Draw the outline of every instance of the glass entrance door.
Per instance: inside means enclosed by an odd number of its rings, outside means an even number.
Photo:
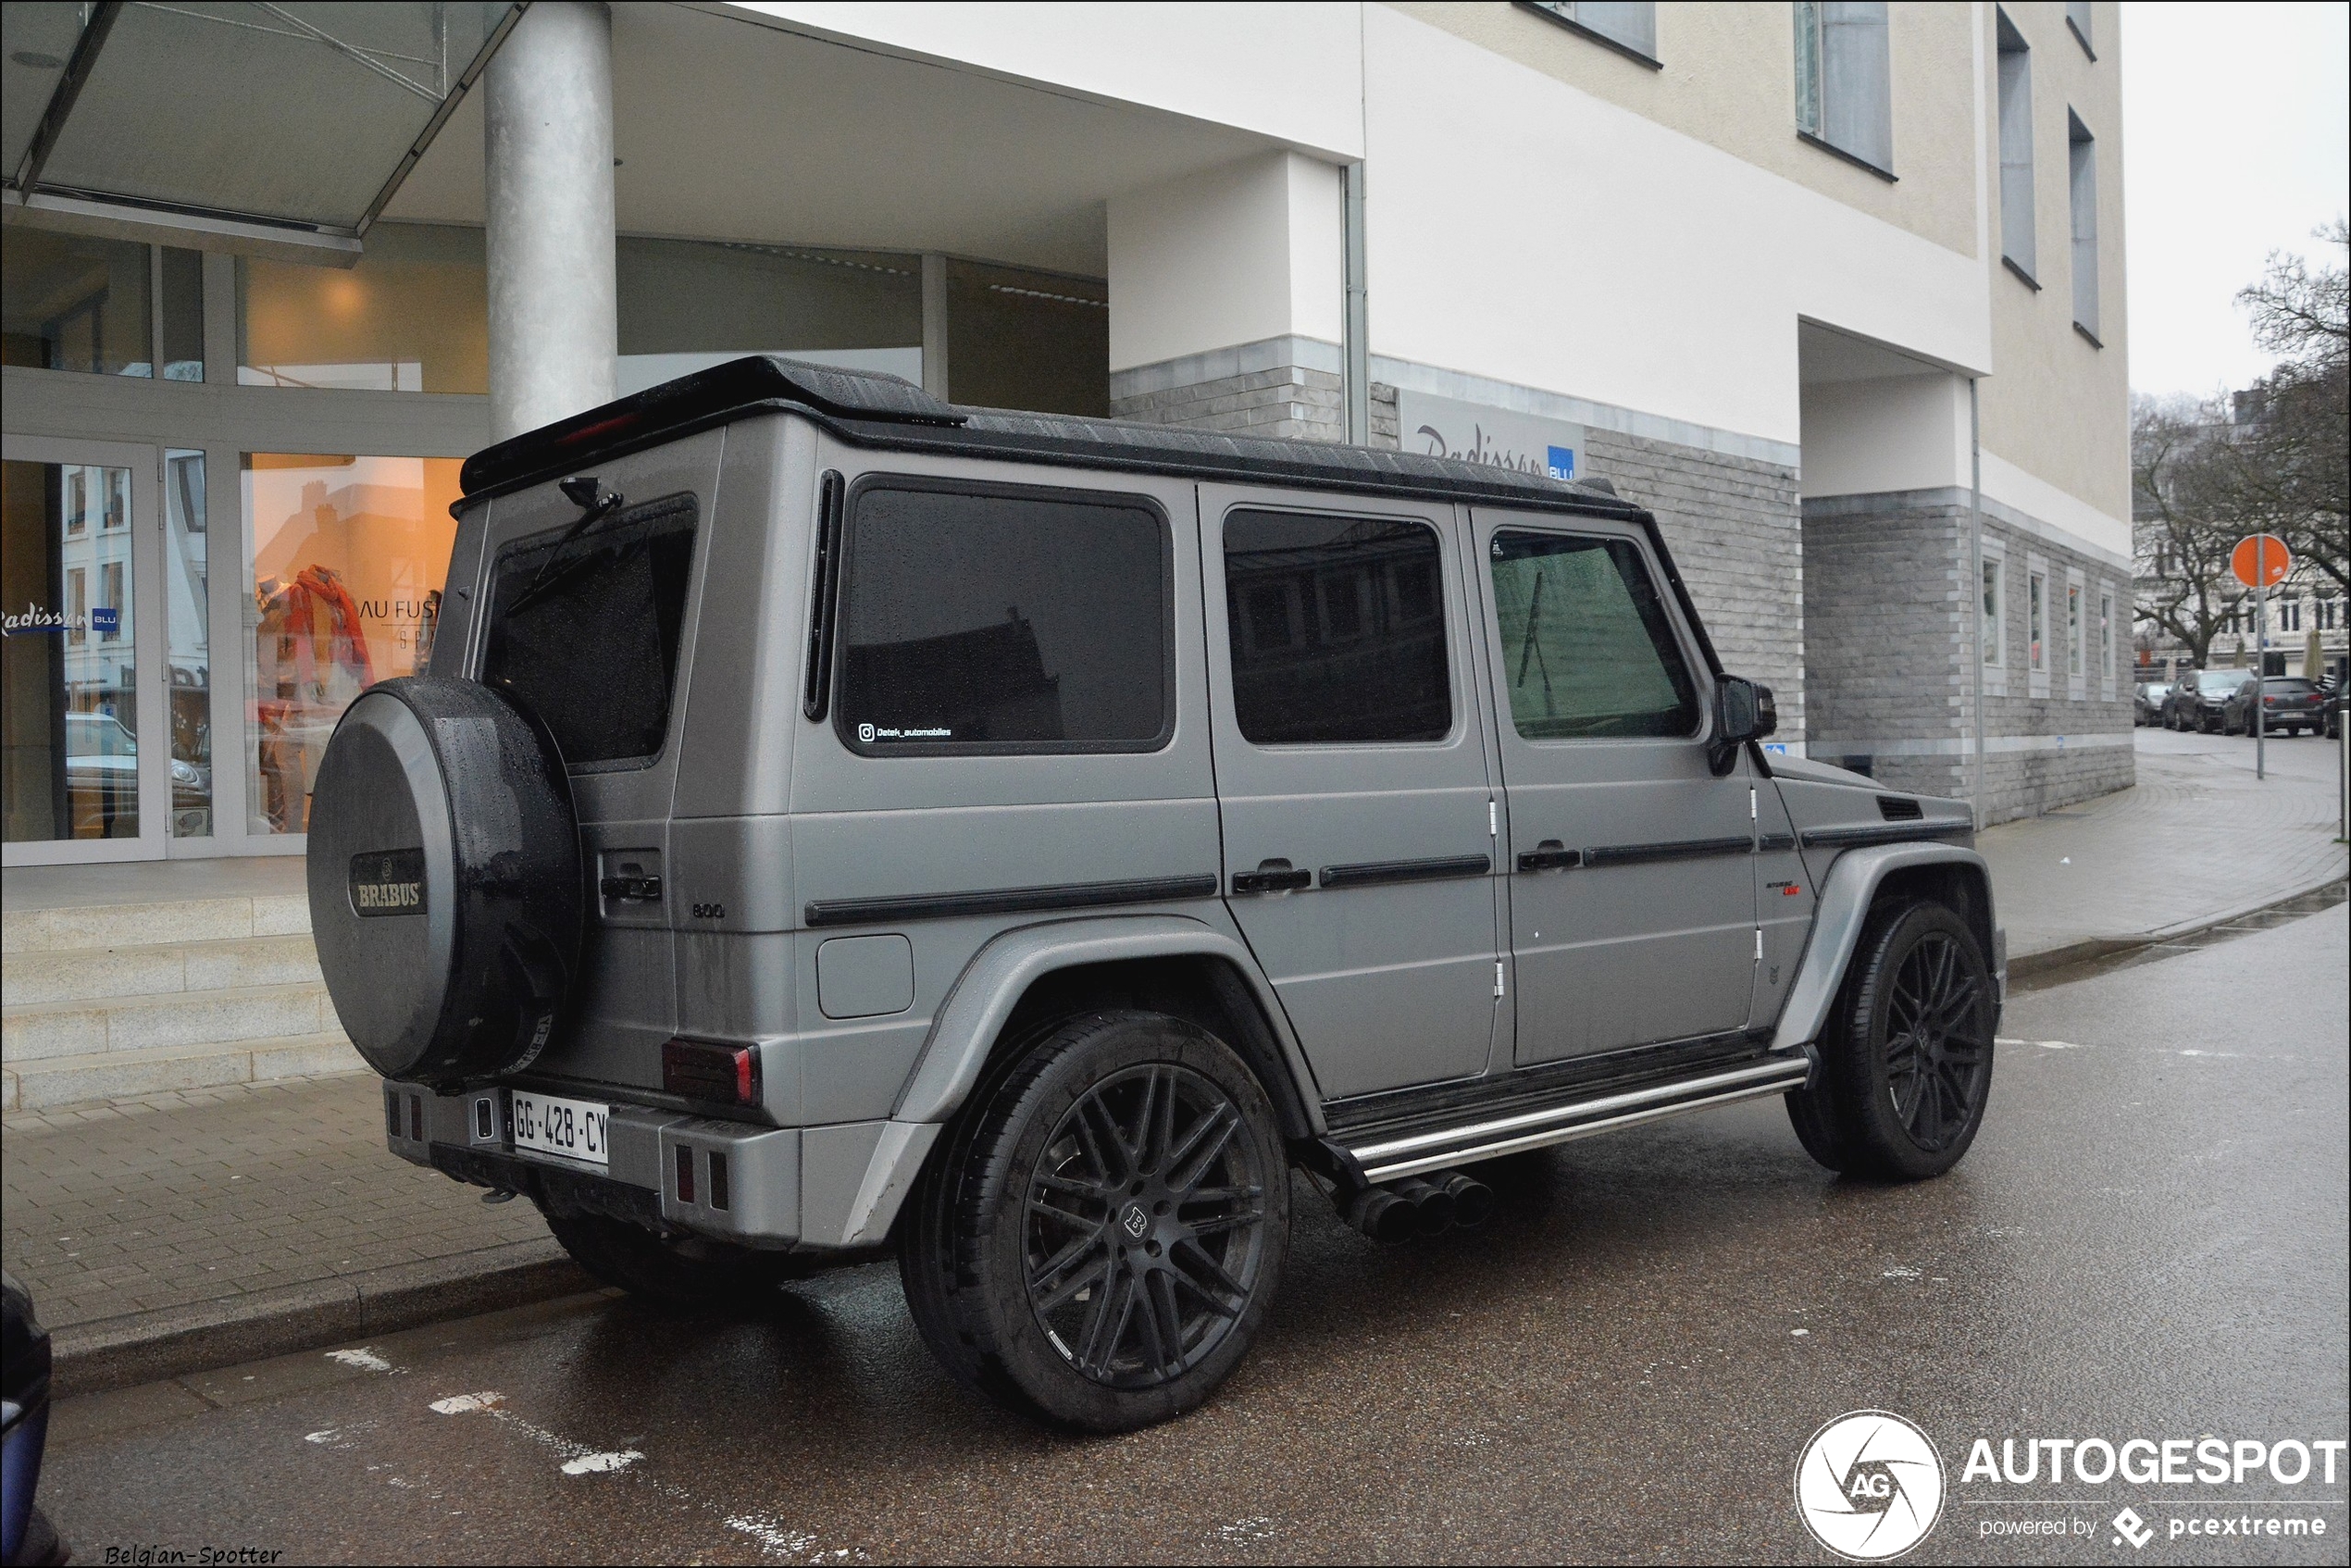
[[[171,735],[165,720],[155,576],[156,453],[148,447],[9,438],[0,457],[0,814],[7,865],[137,858],[162,854],[172,802]]]

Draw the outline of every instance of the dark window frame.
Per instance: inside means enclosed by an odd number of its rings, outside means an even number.
[[[1226,607],[1225,678],[1235,730],[1245,745],[1265,753],[1326,752],[1345,749],[1440,748],[1456,743],[1466,721],[1461,684],[1461,663],[1455,658],[1456,627],[1447,584],[1453,572],[1447,552],[1449,524],[1417,513],[1388,513],[1349,508],[1325,510],[1276,500],[1247,499],[1227,505],[1217,522],[1219,582],[1215,586]],[[1442,735],[1424,739],[1399,739],[1260,741],[1241,728],[1232,654],[1238,625],[1232,620],[1229,557],[1225,543],[1233,518],[1243,514],[1269,515],[1333,523],[1365,521],[1422,528],[1427,530],[1437,546],[1433,579],[1437,597],[1436,616],[1445,665],[1445,687],[1449,709],[1447,728]],[[1295,594],[1287,600],[1294,615],[1284,648],[1296,648],[1308,624],[1320,616],[1320,605],[1306,606]],[[1318,603],[1328,569],[1317,566],[1312,579]],[[1362,643],[1374,634],[1361,625],[1350,642]],[[1247,635],[1261,648],[1252,628]]]
[[[843,506],[832,596],[825,610],[833,627],[828,715],[835,735],[852,754],[874,758],[1147,754],[1167,750],[1178,728],[1177,636],[1174,528],[1165,506],[1149,493],[1041,485],[946,475],[910,474],[875,470],[861,474],[850,483]],[[849,659],[847,615],[856,563],[862,500],[873,491],[910,492],[1094,506],[1148,513],[1159,529],[1163,616],[1162,726],[1155,737],[1107,741],[914,741],[901,742],[860,741],[845,709]]]
[[[1496,680],[1497,718],[1507,721],[1507,733],[1523,744],[1536,747],[1653,743],[1692,743],[1703,741],[1710,731],[1711,671],[1704,658],[1693,659],[1693,645],[1666,578],[1641,540],[1632,535],[1531,525],[1515,521],[1496,526],[1489,539],[1497,542],[1509,535],[1628,545],[1648,579],[1648,591],[1658,606],[1667,633],[1692,695],[1695,721],[1688,731],[1661,735],[1529,736],[1519,728],[1505,681]],[[1491,579],[1493,562],[1490,542],[1481,553],[1487,579],[1483,586],[1487,617],[1498,647],[1501,638],[1499,603]],[[1495,673],[1499,678],[1504,666],[1498,665]]]
[[[690,490],[667,493],[641,504],[623,506],[598,519],[570,542],[578,543],[608,531],[682,510],[688,515],[692,541],[679,617],[678,642],[674,654],[663,719],[661,743],[652,753],[585,763],[564,758],[566,774],[583,775],[644,771],[659,765],[670,752],[678,716],[678,700],[688,671],[688,651],[698,612],[705,543],[703,507],[697,492]],[[500,613],[499,588],[504,564],[511,557],[542,546],[564,544],[564,535],[577,525],[573,518],[504,541],[491,555],[482,590],[487,602],[482,616],[479,644],[473,660],[473,678],[486,685],[495,620]],[[546,722],[534,713],[533,721],[542,726]]]

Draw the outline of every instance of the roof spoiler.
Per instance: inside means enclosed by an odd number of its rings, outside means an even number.
[[[902,378],[879,372],[844,369],[769,355],[742,357],[672,380],[487,447],[466,460],[461,470],[461,489],[466,497],[570,470],[617,447],[639,447],[666,434],[700,428],[750,407],[788,403],[840,417],[896,424],[944,427],[964,424],[967,416]]]

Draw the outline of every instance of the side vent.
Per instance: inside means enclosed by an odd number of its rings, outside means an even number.
[[[1921,820],[1923,815],[1922,805],[1915,799],[1880,794],[1876,799],[1883,819],[1890,822]]]

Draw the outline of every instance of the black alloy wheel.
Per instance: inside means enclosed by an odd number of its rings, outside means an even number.
[[[1064,1114],[1030,1178],[1023,1222],[1028,1303],[1050,1338],[1081,1373],[1112,1388],[1142,1388],[1170,1383],[1207,1357],[1241,1316],[1261,1269],[1268,1176],[1246,1140],[1236,1139],[1243,1115],[1230,1095],[1196,1071],[1168,1064],[1149,1064],[1114,1076],[1091,1089]]]
[[[1176,1416],[1200,1403],[1245,1355],[1277,1286],[1288,1238],[1289,1169],[1277,1122],[1263,1089],[1231,1047],[1187,1020],[1144,1012],[1101,1010],[1051,1027],[975,1103],[927,1167],[900,1229],[901,1266],[908,1301],[927,1345],[952,1374],[1002,1401],[1064,1425],[1100,1433],[1129,1430]]]
[[[1883,1055],[1893,1110],[1921,1149],[1938,1151],[1972,1129],[1983,1099],[1980,1080],[1987,1076],[1992,1042],[1980,1022],[1987,1014],[1980,972],[1948,932],[1929,929],[1903,954],[1893,976]]]
[[[1912,1180],[1942,1175],[1963,1156],[1980,1127],[1989,1098],[1997,1014],[1990,972],[1973,931],[1953,910],[1936,902],[1884,904],[1871,914],[1849,962],[1844,985],[1819,1043],[1822,1067],[1815,1084],[1786,1096],[1791,1121],[1809,1153],[1834,1171],[1895,1180]]]

